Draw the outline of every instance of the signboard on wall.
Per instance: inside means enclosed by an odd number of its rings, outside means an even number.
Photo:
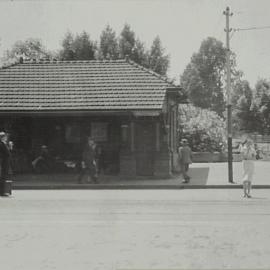
[[[94,140],[94,141],[98,142],[103,141],[107,141],[108,139],[108,123],[102,122],[92,122],[91,125],[91,136]]]

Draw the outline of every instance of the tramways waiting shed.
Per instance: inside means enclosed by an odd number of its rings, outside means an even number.
[[[31,162],[38,153],[41,145],[47,145],[50,152],[58,162],[79,161],[86,136],[92,136],[101,150],[102,168],[106,174],[139,175],[152,176],[167,176],[171,173],[173,161],[177,148],[177,119],[178,103],[184,99],[181,89],[157,74],[133,62],[127,60],[59,61],[24,61],[0,69],[0,129],[9,132],[15,145],[15,152],[18,172],[26,172],[30,170]]]

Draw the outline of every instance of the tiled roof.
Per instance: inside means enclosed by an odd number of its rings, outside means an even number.
[[[146,110],[151,109],[158,110],[162,109],[166,92],[166,88],[174,86],[161,77],[154,73],[126,60],[110,60],[102,61],[94,60],[92,61],[70,61],[32,62],[22,63],[5,68],[0,69],[0,111],[40,111],[83,110]]]

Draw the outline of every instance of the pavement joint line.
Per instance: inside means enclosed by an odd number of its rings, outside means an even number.
[[[222,185],[180,185],[182,184],[176,185],[138,185],[134,184],[134,185],[104,184],[90,184],[86,185],[68,184],[50,185],[52,184],[36,185],[26,184],[22,185],[18,185],[14,184],[13,186],[13,190],[68,190],[66,189],[75,190],[83,190],[88,189],[99,190],[104,189],[104,190],[108,189],[121,190],[121,189],[125,190],[130,189],[130,190],[135,189],[162,189],[166,190],[175,189],[242,189],[242,184],[238,184],[228,185],[230,184]],[[253,185],[252,189],[270,189],[270,185]]]

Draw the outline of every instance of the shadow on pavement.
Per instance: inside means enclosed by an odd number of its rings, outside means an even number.
[[[190,185],[206,185],[208,180],[209,172],[209,167],[207,167],[193,168],[195,167],[191,168],[190,167],[189,174],[191,177]]]

